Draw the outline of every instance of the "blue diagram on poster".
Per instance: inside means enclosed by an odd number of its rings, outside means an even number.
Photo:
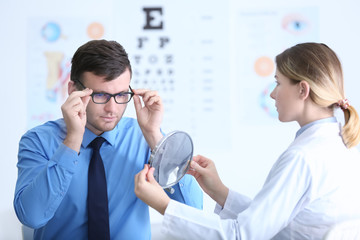
[[[28,43],[28,75],[27,100],[28,108],[28,128],[41,124],[49,120],[53,120],[62,117],[60,108],[68,95],[67,88],[70,77],[71,63],[71,58],[77,48],[81,45],[90,40],[106,37],[104,24],[90,19],[69,19],[61,18],[56,20],[38,17],[29,19]]]
[[[274,106],[275,102],[269,95],[275,86],[275,58],[277,54],[290,47],[298,43],[312,41],[318,41],[318,9],[315,7],[308,8],[288,9],[271,9],[243,10],[238,12],[235,34],[237,67],[236,79],[237,87],[239,90],[238,98],[240,111],[240,121],[245,124],[256,125],[272,124],[276,121],[278,115]]]

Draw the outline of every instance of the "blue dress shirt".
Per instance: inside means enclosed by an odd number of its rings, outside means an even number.
[[[51,121],[30,130],[22,137],[19,144],[18,163],[18,177],[15,190],[14,205],[15,211],[19,219],[23,224],[35,229],[34,234],[34,239],[87,239],[87,189],[88,169],[92,151],[89,145],[96,135],[86,128],[79,154],[62,143],[66,135],[66,126],[63,118],[56,121]],[[105,169],[108,189],[110,228],[111,239],[151,239],[150,219],[148,206],[134,195],[134,177],[148,161],[150,154],[150,150],[135,119],[123,117],[114,129],[100,135],[106,139],[100,150]],[[197,208],[202,208],[202,192],[194,178],[189,175],[185,175],[178,184],[174,186],[175,193],[168,195],[173,199]]]

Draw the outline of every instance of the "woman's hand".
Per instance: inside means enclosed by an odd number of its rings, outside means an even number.
[[[217,172],[215,165],[213,161],[207,158],[200,155],[196,155],[191,162],[190,168],[187,173],[195,177],[195,178],[203,190],[213,199],[220,205],[223,207],[225,203],[229,190],[222,182]]]
[[[156,210],[161,214],[164,214],[170,200],[168,196],[162,188],[154,178],[153,174],[154,172],[154,168],[149,168],[149,165],[145,164],[144,169],[139,172],[135,177],[135,193],[137,196],[139,198],[148,205]]]

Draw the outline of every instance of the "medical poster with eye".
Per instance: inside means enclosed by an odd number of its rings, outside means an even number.
[[[88,41],[94,39],[109,38],[111,32],[109,23],[107,19],[84,18],[72,17],[60,17],[51,18],[47,17],[29,17],[28,22],[28,29],[27,68],[27,103],[28,111],[27,116],[28,129],[50,120],[54,120],[62,117],[61,110],[61,106],[68,96],[68,82],[70,78],[71,62],[71,58],[78,47]]]
[[[236,54],[234,58],[237,67],[234,78],[235,88],[238,89],[237,102],[239,102],[239,122],[245,125],[265,125],[273,124],[278,122],[278,115],[275,106],[275,101],[271,99],[270,94],[276,85],[274,76],[276,68],[275,59],[276,55],[288,48],[298,43],[307,42],[318,42],[319,38],[318,7],[299,7],[297,8],[275,8],[239,9],[236,13],[236,22],[234,30],[234,37],[236,44],[233,49]]]

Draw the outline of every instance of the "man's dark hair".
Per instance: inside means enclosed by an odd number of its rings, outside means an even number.
[[[114,79],[123,73],[124,73],[127,68],[132,73],[130,62],[128,58],[128,55],[125,50],[120,44],[115,41],[99,40],[92,40],[79,47],[75,53],[72,59],[71,75],[70,79],[76,83],[81,79],[84,72],[90,72],[98,76],[104,76],[106,80],[110,81]]]

